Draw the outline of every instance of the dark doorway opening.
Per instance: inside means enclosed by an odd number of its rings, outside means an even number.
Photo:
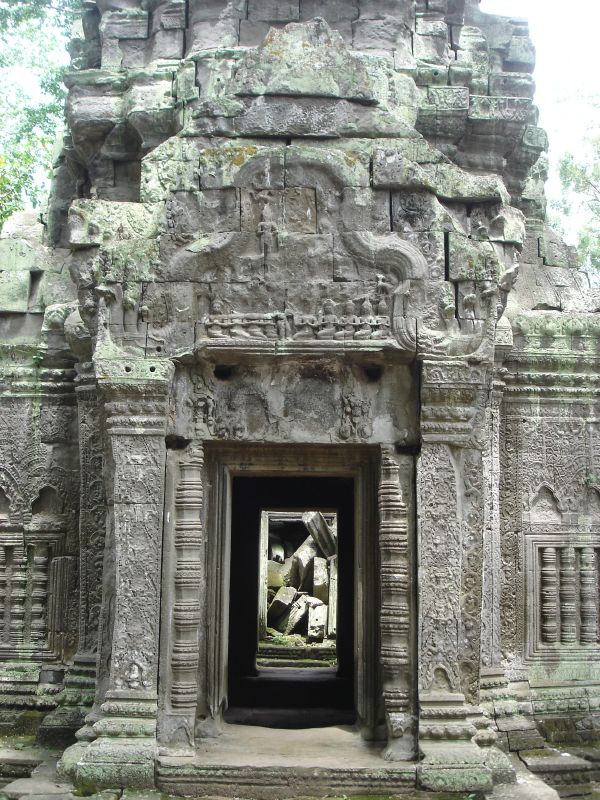
[[[298,728],[351,723],[355,720],[354,657],[354,530],[354,479],[329,477],[262,477],[234,477],[232,485],[230,596],[229,603],[228,682],[228,708],[224,715],[226,721],[279,727]],[[258,659],[261,592],[261,519],[264,528],[265,510],[271,513],[291,511],[302,513],[322,512],[327,519],[335,517],[337,541],[337,607],[335,625],[335,666],[313,668],[263,666],[264,659]]]

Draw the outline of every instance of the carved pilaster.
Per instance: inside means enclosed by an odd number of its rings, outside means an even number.
[[[135,359],[123,354],[120,359],[96,359],[96,373],[105,404],[107,441],[106,490],[112,537],[106,542],[110,549],[110,579],[104,582],[103,608],[111,607],[112,613],[102,613],[107,625],[111,623],[112,648],[100,718],[92,727],[97,738],[82,751],[77,751],[78,760],[72,772],[78,782],[93,780],[97,786],[122,785],[153,786],[156,733],[160,575],[164,486],[167,397],[173,368],[170,362]],[[67,750],[66,762],[72,757]]]
[[[40,739],[49,743],[60,741],[68,743],[82,726],[93,705],[97,674],[98,630],[102,599],[102,572],[106,525],[106,506],[103,469],[102,412],[93,364],[84,362],[77,365],[76,394],[78,406],[78,430],[80,467],[79,562],[79,595],[78,648],[65,680],[65,687],[58,699],[59,707],[44,718],[40,731]],[[81,738],[93,738],[92,729],[88,728],[77,734]]]
[[[478,616],[481,605],[481,587],[484,513],[483,472],[482,458],[485,399],[489,382],[487,369],[458,362],[426,362],[423,366],[422,395],[422,445],[417,474],[419,577],[419,741],[423,760],[419,768],[420,784],[428,789],[442,789],[457,777],[456,766],[469,764],[453,790],[482,791],[491,785],[491,771],[485,764],[486,753],[470,741],[476,732],[464,697],[468,692],[470,702],[477,702],[480,662],[480,631]],[[448,758],[448,743],[443,740],[453,740],[452,758]]]
[[[409,583],[407,510],[401,494],[399,468],[390,451],[384,450],[382,455],[378,502],[380,526],[379,536],[381,567],[381,660],[383,672],[383,693],[388,735],[388,745],[384,757],[389,760],[404,760],[413,757],[415,748],[414,739],[414,718],[412,708],[409,639],[410,628],[409,611]]]
[[[502,567],[500,525],[499,474],[500,476],[500,407],[502,399],[501,383],[496,382],[485,411],[486,442],[483,453],[483,490],[484,496],[483,563],[481,617],[481,664],[489,669],[501,664],[501,615]]]
[[[13,732],[17,727],[35,732],[47,711],[55,708],[66,661],[71,658],[76,646],[76,602],[68,584],[62,582],[60,572],[68,574],[75,567],[78,469],[73,422],[73,371],[68,367],[50,368],[30,361],[31,353],[22,360],[23,352],[17,357],[3,362],[0,368],[0,536],[0,576],[3,601],[0,623],[0,683],[2,687],[2,702],[0,706],[0,729]],[[46,676],[51,674],[54,682],[46,682]]]

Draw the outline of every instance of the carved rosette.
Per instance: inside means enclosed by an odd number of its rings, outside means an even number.
[[[414,753],[414,722],[410,692],[411,682],[409,648],[410,623],[409,616],[409,579],[407,510],[401,494],[399,466],[388,449],[382,452],[381,471],[378,498],[380,527],[379,536],[381,567],[381,613],[380,620],[381,642],[381,661],[383,673],[383,693],[388,733],[388,746],[384,756],[389,760],[409,759]]]

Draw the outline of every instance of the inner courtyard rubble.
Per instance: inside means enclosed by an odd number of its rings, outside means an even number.
[[[166,795],[274,798],[368,795],[516,798],[590,797],[600,774],[600,298],[546,218],[547,139],[533,102],[535,53],[525,20],[481,13],[478,0],[85,0],[81,29],[72,43],[64,137],[45,214],[14,214],[0,233],[0,774],[5,798],[84,795],[109,800]]]

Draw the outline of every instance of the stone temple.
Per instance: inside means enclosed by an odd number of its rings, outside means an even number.
[[[40,743],[64,746],[61,774],[80,787],[154,787],[171,794],[259,797],[396,794],[422,789],[486,793],[497,783],[515,781],[514,758],[564,794],[589,791],[595,762],[582,756],[600,735],[600,306],[569,249],[546,224],[547,140],[532,100],[534,52],[525,20],[488,16],[469,0],[86,0],[81,35],[71,46],[66,136],[56,160],[50,205],[41,220],[19,213],[3,227],[0,250],[0,734],[36,733]]]

